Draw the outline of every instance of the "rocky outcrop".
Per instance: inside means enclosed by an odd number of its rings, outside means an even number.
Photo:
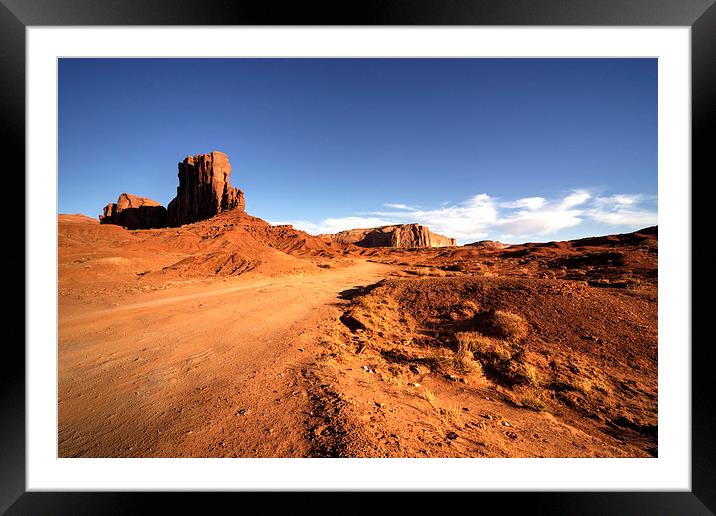
[[[226,210],[237,209],[243,211],[245,207],[243,191],[231,186],[229,179],[231,171],[231,166],[227,155],[221,152],[215,151],[208,154],[202,154],[188,157],[178,165],[179,184],[176,197],[168,204],[168,222],[170,226],[178,226],[210,218]]]
[[[490,240],[483,240],[475,242],[464,245],[483,249],[497,250],[506,248],[510,245],[502,243],[498,241]]]
[[[408,248],[433,247],[444,247],[457,245],[455,239],[446,237],[432,232],[426,227],[418,224],[403,224],[364,229],[354,229],[332,234],[318,235],[323,238],[337,243],[351,243],[361,247],[385,247]]]
[[[128,229],[145,229],[166,227],[167,223],[167,210],[160,204],[154,200],[126,193],[122,193],[119,197],[116,203],[110,203],[103,209],[103,214],[99,216],[100,223],[105,224],[113,224],[122,226]]]

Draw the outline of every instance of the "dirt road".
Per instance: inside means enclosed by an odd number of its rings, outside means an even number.
[[[340,291],[373,283],[385,276],[392,267],[368,262],[357,262],[349,267],[327,270],[317,275],[256,279],[240,279],[218,285],[156,292],[110,308],[87,305],[65,309],[60,299],[58,409],[59,413],[59,457],[218,457],[310,457],[311,446],[306,430],[318,419],[309,400],[310,382],[303,373],[321,350],[318,341],[321,327],[336,317]]]

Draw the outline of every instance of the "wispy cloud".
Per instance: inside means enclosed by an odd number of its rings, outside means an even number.
[[[587,190],[581,189],[572,191],[559,198],[527,197],[510,200],[494,198],[484,193],[474,195],[459,203],[450,203],[431,209],[423,209],[403,203],[387,203],[383,205],[391,210],[339,217],[327,218],[319,222],[301,221],[285,221],[312,234],[333,233],[349,229],[375,227],[394,224],[417,223],[427,226],[434,232],[456,238],[461,244],[490,237],[513,242],[542,239],[587,221],[618,227],[640,227],[655,224],[657,219],[653,198],[637,194],[620,194],[607,197],[595,197]]]
[[[643,206],[645,204],[653,204],[657,199],[638,194],[630,195],[619,194],[607,197],[599,197],[595,199],[594,206],[589,212],[590,217],[599,222],[615,226],[645,226],[657,224],[657,212],[653,209],[648,209]]]
[[[416,207],[410,206],[404,204],[396,203],[385,203],[384,206],[390,208],[404,210],[415,211],[419,208]]]

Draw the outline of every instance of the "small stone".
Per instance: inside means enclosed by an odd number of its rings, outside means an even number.
[[[469,412],[469,408],[467,407],[462,407],[462,410],[466,412]]]
[[[502,423],[500,423],[504,426],[509,427],[512,425],[510,423],[506,421],[502,421]]]
[[[458,436],[458,434],[454,432],[450,432],[446,435],[447,439],[453,440],[457,438]]]
[[[517,434],[511,431],[507,431],[506,433],[505,431],[505,435],[512,439],[517,439]]]
[[[419,383],[414,383],[413,386],[417,388],[421,387],[421,384]]]
[[[300,352],[304,352],[305,351],[304,348],[298,348],[299,353]]]
[[[421,372],[419,365],[413,364],[411,365],[410,366],[410,371],[414,373],[415,374],[420,374]]]

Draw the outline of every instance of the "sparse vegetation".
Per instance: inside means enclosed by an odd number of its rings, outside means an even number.
[[[523,339],[528,333],[529,326],[526,320],[520,315],[510,312],[502,310],[491,310],[477,316],[477,322],[485,334],[512,342],[517,342]]]
[[[432,405],[430,406],[434,406],[435,400],[435,395],[433,391],[428,388],[421,388],[418,392],[418,397],[419,397],[427,401]]]
[[[459,349],[470,350],[479,361],[490,371],[511,384],[537,385],[540,381],[535,367],[525,362],[521,352],[512,348],[508,342],[492,337],[488,337],[476,332],[459,332],[455,334]]]
[[[476,373],[483,374],[482,365],[474,359],[474,353],[469,348],[467,344],[458,340],[458,347],[454,357],[453,364],[456,371],[462,374],[471,374]]]
[[[539,396],[530,394],[530,395],[523,396],[520,400],[520,405],[524,407],[537,412],[541,412],[547,410],[547,405]]]

